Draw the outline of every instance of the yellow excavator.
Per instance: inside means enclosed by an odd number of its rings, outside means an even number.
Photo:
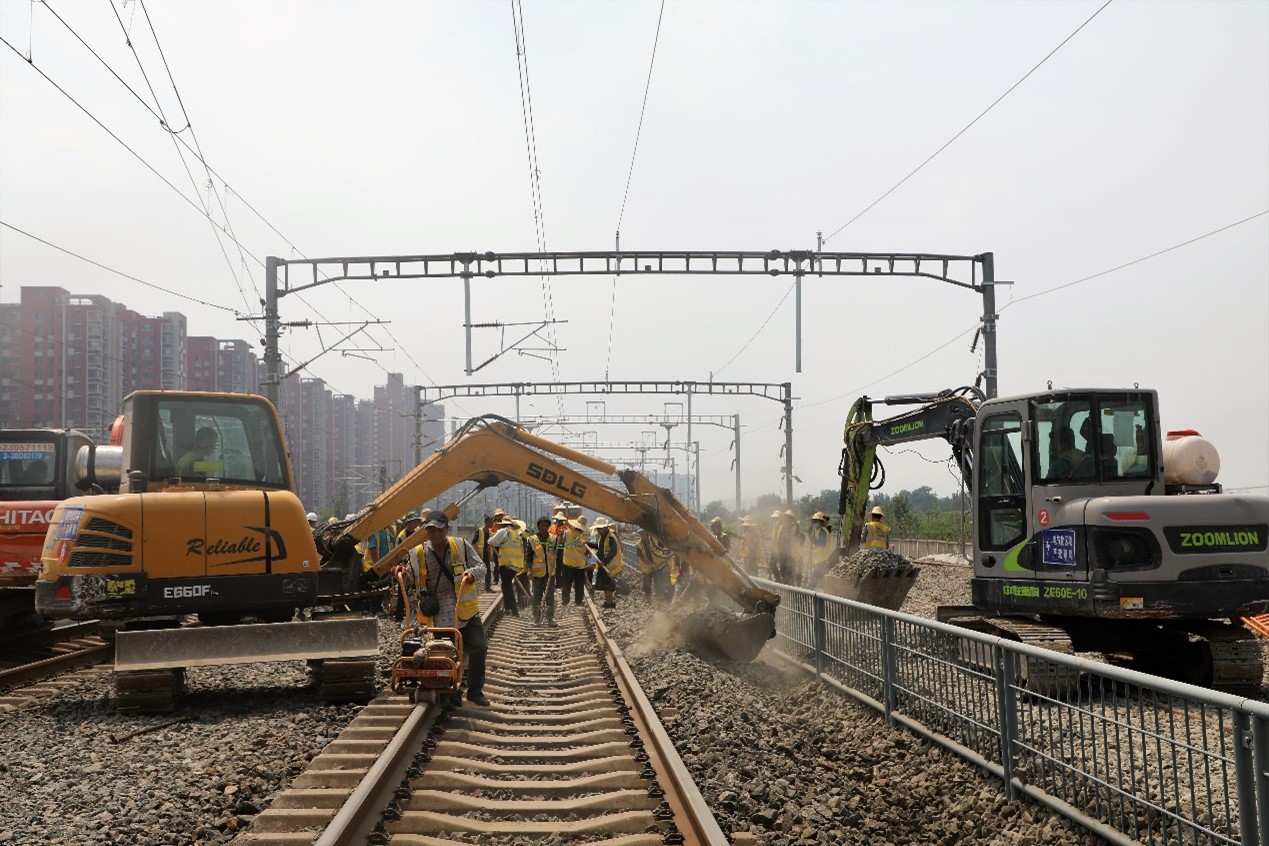
[[[120,710],[161,711],[174,707],[187,667],[307,659],[318,670],[324,699],[364,698],[374,694],[374,657],[379,651],[375,619],[356,618],[291,621],[296,609],[311,607],[344,590],[345,572],[322,567],[294,482],[276,410],[264,397],[242,394],[139,390],[124,399],[120,493],[68,498],[54,508],[41,552],[41,571],[35,586],[36,610],[46,618],[99,619],[121,628],[116,637],[116,690]]]
[[[346,523],[331,525],[318,530],[318,545],[323,553],[323,566],[345,571],[357,565],[356,543],[391,524],[402,514],[468,480],[478,484],[468,495],[512,480],[623,522],[636,525],[656,536],[698,575],[719,589],[738,606],[739,614],[702,613],[679,618],[680,632],[692,647],[735,661],[752,661],[774,633],[774,615],[780,596],[760,587],[738,567],[721,544],[670,491],[660,488],[633,470],[618,470],[614,465],[544,439],[500,416],[488,415],[471,420],[450,441]],[[383,576],[425,537],[421,529],[373,565],[374,574]],[[564,461],[619,479],[625,490],[581,475]],[[446,511],[457,514],[457,503]]]

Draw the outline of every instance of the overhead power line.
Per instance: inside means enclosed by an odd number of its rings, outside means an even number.
[[[536,136],[527,53],[527,44],[522,7],[519,0],[511,0],[511,6],[522,112],[534,218],[535,237],[539,252],[547,252],[546,231],[541,192],[541,174],[536,146]],[[550,352],[549,356],[553,378],[559,382],[559,366],[558,343],[553,298],[549,279],[543,263],[541,281],[544,304],[544,319],[548,326]],[[557,397],[557,404],[561,414],[563,409],[563,397]]]
[[[0,220],[0,225],[40,243],[101,269],[142,285],[194,303],[238,315],[242,313],[233,308],[204,300],[146,281],[103,264],[39,237],[4,221]]]
[[[852,224],[905,183],[966,132],[1045,63],[1105,9],[1113,0],[1107,1],[1100,7],[1024,75],[964,127],[919,165],[874,201],[845,223],[840,226],[823,239],[824,244]]]
[[[1070,282],[1065,283],[1024,296],[1016,298],[1001,307],[1001,311],[1016,304],[1074,286],[1157,257],[1195,243],[1230,229],[1268,215],[1268,209],[1153,253],[1096,273]]]
[[[738,358],[753,342],[766,327],[795,288],[796,284],[796,280],[791,284],[782,297],[764,321],[739,350],[723,365],[713,372],[719,374]]]
[[[646,110],[665,5],[665,0],[661,1],[660,7],[646,82],[628,173],[616,227],[617,240],[619,247],[620,234],[634,169],[641,132]],[[615,327],[616,278],[614,274],[611,284],[610,321],[605,370],[605,379],[609,378]]]
[[[117,80],[129,91],[132,95],[156,120],[166,132],[200,162],[208,174],[208,179],[214,189],[214,178],[219,180],[224,187],[226,197],[231,192],[260,220],[295,252],[307,258],[302,251],[253,205],[239,192],[233,189],[226,179],[217,172],[207,161],[200,148],[195,150],[182,136],[184,129],[179,132],[172,130],[164,116],[152,106],[107,63],[94,48],[90,45],[50,6],[46,3],[46,7],[58,20],[110,73]],[[222,212],[225,216],[225,227],[221,229],[211,216],[210,209],[207,205],[192,200],[164,176],[142,156],[133,149],[84,106],[80,103],[31,60],[29,56],[25,56],[0,35],[0,41],[20,56],[55,88],[74,104],[116,141],[127,150],[179,196],[202,215],[207,218],[214,228],[218,228],[217,239],[219,243],[219,233],[224,233],[239,251],[245,266],[245,257],[250,257],[260,268],[264,268],[264,262],[250,250],[239,240],[229,224],[228,215],[223,201],[217,191],[217,198],[221,205]],[[427,374],[414,358],[389,329],[385,328],[386,332],[396,345],[414,365],[427,381],[434,383],[436,382]],[[380,320],[377,316],[336,283],[335,287],[352,303],[356,303],[361,310],[375,320]],[[301,302],[324,322],[331,322],[322,312],[310,303],[302,296],[297,295]],[[183,102],[173,82],[173,88],[184,114]],[[195,188],[197,196],[197,185],[186,166],[186,172]],[[125,37],[130,39],[126,25],[120,20],[119,22],[124,31]],[[195,136],[186,113],[185,117],[191,136]],[[253,304],[247,301],[244,293],[243,298],[247,303],[248,311],[252,310]],[[254,282],[254,277],[250,277],[258,298],[259,291]],[[158,106],[158,98],[151,86],[150,90]],[[162,49],[156,39],[156,44],[162,55]],[[242,293],[241,283],[237,283],[240,293]],[[182,297],[186,296],[175,292],[169,292]],[[137,60],[140,67],[140,60],[137,56]],[[145,76],[144,67],[141,73]],[[170,67],[168,71],[171,80]],[[198,139],[194,137],[195,145]],[[218,308],[227,308],[222,305]],[[224,251],[222,245],[222,256]],[[235,272],[235,282],[237,277]],[[166,67],[166,58],[164,62]]]
[[[1203,234],[1178,243],[1166,248],[1090,275],[1018,298],[1000,307],[1001,312],[1013,305],[1075,286],[1152,259],[1193,244],[1238,226],[1269,215],[1268,209]],[[943,343],[901,367],[869,383],[829,398],[812,402],[804,402],[797,405],[797,409],[814,407],[852,396],[914,366],[979,328],[979,324],[976,322]]]

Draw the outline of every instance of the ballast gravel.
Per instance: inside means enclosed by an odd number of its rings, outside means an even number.
[[[726,829],[750,833],[764,846],[943,844],[1094,846],[1103,840],[1039,805],[1006,801],[998,781],[939,747],[885,722],[877,714],[810,680],[766,652],[753,664],[710,663],[672,645],[672,626],[663,612],[648,608],[637,591],[603,612],[707,799]],[[71,691],[39,698],[0,717],[0,844],[155,844],[195,846],[228,844],[356,716],[357,706],[319,704],[303,663],[190,670],[184,707],[175,714],[139,717],[115,714],[109,672],[80,672]],[[921,575],[901,610],[932,617],[934,605],[968,603],[968,567],[920,562]],[[380,620],[383,669],[398,651],[398,624]],[[123,740],[129,731],[156,729]]]
[[[355,716],[360,706],[322,704],[303,662],[189,669],[186,678],[186,695],[178,711],[165,715],[129,716],[115,713],[112,672],[102,669],[78,672],[75,685],[58,694],[36,697],[21,707],[0,715],[0,844],[5,846],[115,844],[122,846],[214,846],[230,842]],[[399,654],[398,627],[380,620],[380,640],[383,656]]]
[[[706,662],[687,651],[669,647],[673,623],[665,613],[652,610],[637,596],[623,597],[619,609],[604,611],[604,619],[622,646],[684,760],[725,830],[750,833],[765,846],[888,846],[942,844],[1093,846],[1106,841],[1033,802],[1008,802],[998,782],[951,753],[908,732],[887,726],[880,716],[785,665],[766,651],[752,664]]]

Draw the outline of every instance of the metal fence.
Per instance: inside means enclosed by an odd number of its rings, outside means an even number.
[[[967,559],[971,546],[968,541],[956,541],[904,538],[890,538],[890,549],[914,560],[932,555],[952,555]]]
[[[780,653],[828,683],[884,714],[888,722],[902,724],[1000,777],[1010,799],[1024,793],[1115,843],[1157,846],[1269,845],[1269,704],[1171,681],[765,580],[761,585],[783,596],[776,620]]]

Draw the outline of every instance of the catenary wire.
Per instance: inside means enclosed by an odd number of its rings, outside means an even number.
[[[634,143],[616,228],[618,239],[620,234],[634,169],[641,132],[646,110],[665,5],[665,0],[661,1],[654,40]],[[605,380],[609,379],[615,328],[615,321],[617,278],[615,274],[611,279],[610,320],[605,369]]]
[[[264,262],[252,252],[246,248],[237,237],[230,222],[225,202],[231,192],[263,223],[297,253],[307,259],[308,257],[267,218],[210,165],[203,154],[196,135],[193,129],[179,92],[175,85],[171,72],[154,30],[152,22],[150,22],[150,28],[163,61],[186,122],[186,127],[179,131],[172,130],[165,117],[158,112],[101,57],[99,53],[80,36],[78,32],[72,27],[46,2],[45,6],[74,37],[108,70],[156,120],[164,130],[170,134],[175,141],[180,143],[187,151],[197,159],[207,173],[208,183],[215,195],[225,221],[225,227],[216,232],[217,224],[211,219],[209,206],[204,203],[195,206],[210,221],[219,244],[221,232],[225,232],[238,250],[241,261],[245,269],[246,257],[250,257],[259,267],[264,268]],[[117,8],[111,3],[112,9],[137,62],[157,105],[159,105],[157,95],[150,83],[135,49],[131,43],[128,26],[124,24],[118,14]],[[411,362],[427,381],[435,383],[408,350],[392,332],[385,327],[385,331],[395,344]],[[339,283],[332,283],[351,303],[354,303],[373,320],[379,320],[379,317],[354,298]],[[299,300],[323,321],[329,322],[329,318],[301,295],[296,295]],[[241,294],[242,287],[232,264],[224,252],[223,244],[221,249]],[[182,136],[185,128],[190,129],[190,134],[197,148],[191,147]],[[260,294],[253,277],[247,274],[258,299]],[[222,198],[216,186],[217,179],[224,187],[226,195]],[[186,171],[197,191],[197,186],[186,165]],[[252,306],[243,293],[243,298],[250,312]],[[178,194],[194,205],[185,195],[178,190]],[[183,156],[178,149],[178,155],[182,155],[182,163],[184,164]],[[146,12],[147,23],[149,21],[148,11]],[[41,74],[51,81],[46,74]],[[373,334],[367,331],[373,339]]]
[[[516,0],[511,0],[511,8],[517,60],[517,68],[528,158],[531,193],[534,215],[535,235],[540,253],[546,253],[546,233],[541,191],[541,176],[536,147],[536,136],[527,53],[527,40],[523,17],[522,5]],[[549,278],[544,272],[541,277],[545,313],[551,350],[549,358],[554,381],[560,381],[558,335],[555,328],[555,311]],[[557,396],[557,410],[563,415],[563,396]],[[544,262],[540,269],[545,270]]]
[[[111,273],[153,289],[201,305],[238,315],[242,313],[233,308],[204,300],[152,283],[113,268],[39,237],[5,221],[0,220],[0,225],[40,243]]]
[[[845,223],[840,226],[823,239],[822,243],[826,243],[881,202],[910,179],[959,138],[1019,86],[1072,39],[1110,4],[1112,0],[1107,1],[1016,82],[964,127],[920,164],[879,197]]]
[[[1082,278],[1014,299],[1000,308],[1002,312],[1013,305],[1077,285],[1157,257],[1195,243],[1256,219],[1269,215],[1268,209],[1216,229],[1150,254]]]
[[[789,286],[789,287],[768,316],[753,334],[745,343],[738,352],[731,357],[723,366],[714,371],[715,375],[719,374],[738,358],[753,342],[765,328],[775,315],[794,289],[796,285],[796,281]]]

